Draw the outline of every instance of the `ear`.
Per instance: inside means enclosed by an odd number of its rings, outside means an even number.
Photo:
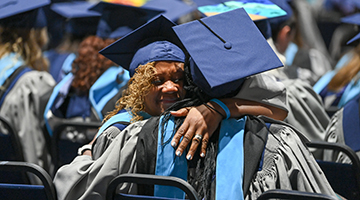
[[[291,34],[291,30],[290,26],[286,25],[278,32],[276,43],[277,50],[281,53],[284,53],[288,45],[292,39]]]
[[[290,26],[286,25],[279,31],[278,35],[277,40],[284,41],[288,40],[290,38],[291,30]]]

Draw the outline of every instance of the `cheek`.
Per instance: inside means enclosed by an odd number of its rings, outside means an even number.
[[[144,104],[145,104],[145,108],[148,109],[152,109],[156,104],[157,96],[158,92],[156,88],[152,88],[145,97]]]

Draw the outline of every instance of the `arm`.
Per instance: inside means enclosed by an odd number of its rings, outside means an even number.
[[[199,134],[203,136],[201,143],[201,151],[200,156],[205,157],[206,149],[209,139],[216,129],[222,120],[222,116],[226,116],[225,111],[216,103],[212,102],[208,102],[208,104],[220,112],[222,115],[211,109],[204,105],[191,108],[184,108],[171,113],[175,117],[186,116],[185,120],[176,133],[171,143],[173,147],[177,147],[176,153],[179,157],[191,141],[191,145],[188,153],[186,157],[190,160],[192,159],[196,150],[200,143],[200,141],[194,138],[194,135]],[[225,98],[220,100],[230,109],[230,118],[238,118],[246,114],[255,115],[262,115],[270,117],[277,120],[284,120],[287,115],[287,111],[276,107],[252,101],[235,98]],[[182,136],[183,138],[181,143],[177,146]]]

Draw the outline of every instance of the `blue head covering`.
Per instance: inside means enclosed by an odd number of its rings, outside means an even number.
[[[131,76],[133,76],[137,67],[141,64],[146,64],[147,62],[158,61],[172,61],[185,62],[185,53],[182,51],[183,47],[179,39],[171,28],[176,25],[170,20],[163,15],[159,15],[134,31],[100,51],[100,53],[129,71]]]
[[[101,17],[98,25],[96,34],[100,37],[105,38],[119,38],[124,36],[147,22],[152,18],[158,15],[164,11],[164,10],[153,8],[146,8],[130,6],[120,4],[103,2],[100,2],[94,6],[90,9],[101,13]]]
[[[281,25],[289,19],[290,19],[293,14],[293,12],[288,0],[269,0],[271,1],[278,6],[288,14],[282,16],[269,19],[270,24],[272,31],[278,31]]]
[[[265,71],[283,66],[283,65],[253,22],[244,9],[240,8],[184,24],[173,27],[178,36],[191,56],[190,63],[190,68],[194,83],[210,96],[215,97],[222,97],[235,91],[239,88],[246,77]]]
[[[68,2],[56,3],[52,4],[51,9],[68,20],[65,26],[65,31],[78,36],[95,35],[97,27],[101,14],[95,11],[88,10],[95,4],[84,1],[76,1],[72,2]]]
[[[141,7],[146,8],[159,9],[164,10],[164,13],[161,13],[168,18],[173,21],[176,21],[181,17],[195,10],[197,6],[192,6],[187,4],[182,1],[176,0],[149,0]]]
[[[31,0],[33,1],[25,0],[2,0],[0,4],[0,25],[5,27],[28,28],[41,28],[46,26],[46,18],[44,12],[41,8],[49,4],[50,4],[50,0]]]

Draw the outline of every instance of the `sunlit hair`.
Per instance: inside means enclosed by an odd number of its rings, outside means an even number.
[[[125,109],[131,111],[132,117],[131,122],[141,121],[143,118],[139,113],[145,110],[145,97],[154,86],[152,82],[155,78],[156,71],[155,66],[155,62],[151,62],[144,65],[140,65],[136,70],[134,74],[131,78],[128,83],[128,89],[124,90],[121,98],[116,102],[115,109],[107,114],[102,122],[108,121],[107,120],[119,112],[120,110]]]
[[[74,79],[71,86],[79,91],[87,93],[91,87],[100,76],[110,67],[117,65],[99,53],[98,52],[105,47],[109,45],[115,41],[115,39],[103,39],[96,36],[89,36],[81,42],[78,51],[78,56],[74,61],[72,67],[72,72],[74,75]]]
[[[353,49],[353,56],[346,66],[342,67],[331,80],[328,85],[328,89],[332,91],[338,91],[345,86],[357,75],[360,70],[360,44]]]
[[[32,28],[33,29],[2,27],[0,25],[0,57],[1,57],[9,53],[16,53],[25,63],[25,64],[34,69],[37,70],[47,71],[49,63],[47,59],[43,55],[42,48],[48,41],[47,28],[38,29]]]

